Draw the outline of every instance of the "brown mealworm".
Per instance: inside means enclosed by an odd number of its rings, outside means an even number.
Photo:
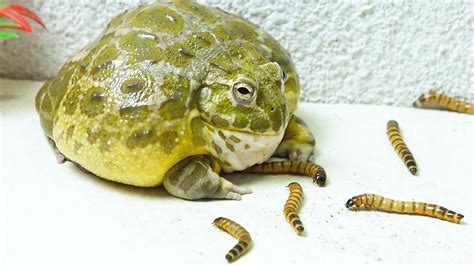
[[[354,196],[345,203],[346,208],[359,207],[362,205],[384,211],[405,214],[425,215],[426,216],[433,217],[455,223],[459,223],[464,216],[461,214],[451,211],[444,207],[437,205],[428,203],[401,201],[395,200],[374,194],[361,194],[363,195]]]
[[[297,212],[301,204],[303,197],[303,192],[302,188],[300,184],[296,182],[293,182],[288,185],[289,191],[290,189],[290,194],[284,206],[283,214],[288,222],[298,235],[301,235],[304,230],[303,225]]]
[[[321,166],[317,164],[312,162],[302,161],[276,161],[274,162],[266,162],[261,164],[257,164],[246,169],[241,172],[246,173],[250,173],[267,174],[269,173],[276,174],[274,173],[281,174],[287,173],[292,174],[299,174],[306,175],[312,177],[314,183],[316,183],[320,186],[325,186],[326,180],[327,179],[325,170]]]
[[[445,109],[457,112],[470,114],[474,114],[474,103],[470,103],[462,100],[459,100],[442,93],[442,92],[430,90],[426,93],[422,94],[413,104],[414,107],[423,108],[430,108]]]
[[[391,144],[398,155],[402,160],[410,172],[415,176],[417,172],[417,165],[414,158],[412,154],[405,143],[400,133],[400,129],[397,121],[393,120],[389,120],[387,124],[387,135]]]
[[[213,224],[220,229],[228,233],[238,240],[238,243],[227,253],[225,257],[227,261],[231,262],[239,257],[249,249],[252,243],[251,237],[248,231],[240,225],[232,220],[224,217],[219,217],[214,220]]]

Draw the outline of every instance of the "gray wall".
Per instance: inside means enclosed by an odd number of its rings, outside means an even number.
[[[307,101],[329,103],[363,103],[408,106],[423,92],[429,89],[441,89],[456,96],[474,100],[474,45],[473,41],[474,5],[473,1],[348,1],[344,2],[326,1],[302,1],[202,0],[198,2],[216,6],[241,15],[266,29],[289,50],[293,57],[302,82],[302,99]],[[121,11],[147,1],[139,0],[112,1],[108,0],[96,1],[91,0],[67,1],[15,0],[20,3],[38,12],[48,26],[47,32],[35,25],[33,34],[22,34],[20,39],[0,41],[0,77],[31,79],[47,79],[54,75],[64,62],[97,35],[111,17]]]

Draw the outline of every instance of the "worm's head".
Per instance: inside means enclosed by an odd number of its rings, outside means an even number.
[[[358,207],[362,204],[362,200],[360,196],[355,196],[353,197],[347,201],[345,205],[347,207],[345,208],[350,208],[356,206],[354,207]]]
[[[319,186],[323,187],[327,184],[326,183],[327,176],[325,171],[324,168],[321,167],[320,166],[316,172],[316,173],[313,177],[313,183],[315,183]]]
[[[326,175],[324,174],[322,175],[317,175],[316,178],[316,184],[319,186],[324,187],[326,183]]]
[[[349,199],[345,204],[345,207],[348,208],[350,208],[354,206],[355,204],[354,199],[353,198]]]

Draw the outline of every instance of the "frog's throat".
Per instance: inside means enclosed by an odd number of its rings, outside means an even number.
[[[276,134],[271,135],[255,134],[247,132],[213,127],[214,130],[208,131],[209,151],[218,162],[224,172],[241,171],[255,164],[263,163],[272,156],[280,143],[284,135],[284,130]]]

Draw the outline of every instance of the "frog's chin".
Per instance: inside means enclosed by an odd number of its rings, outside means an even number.
[[[275,134],[268,135],[222,128],[214,127],[215,131],[209,131],[209,140],[211,144],[208,151],[219,161],[222,169],[225,172],[241,171],[255,164],[262,163],[271,157],[279,145],[284,135],[284,130]]]

